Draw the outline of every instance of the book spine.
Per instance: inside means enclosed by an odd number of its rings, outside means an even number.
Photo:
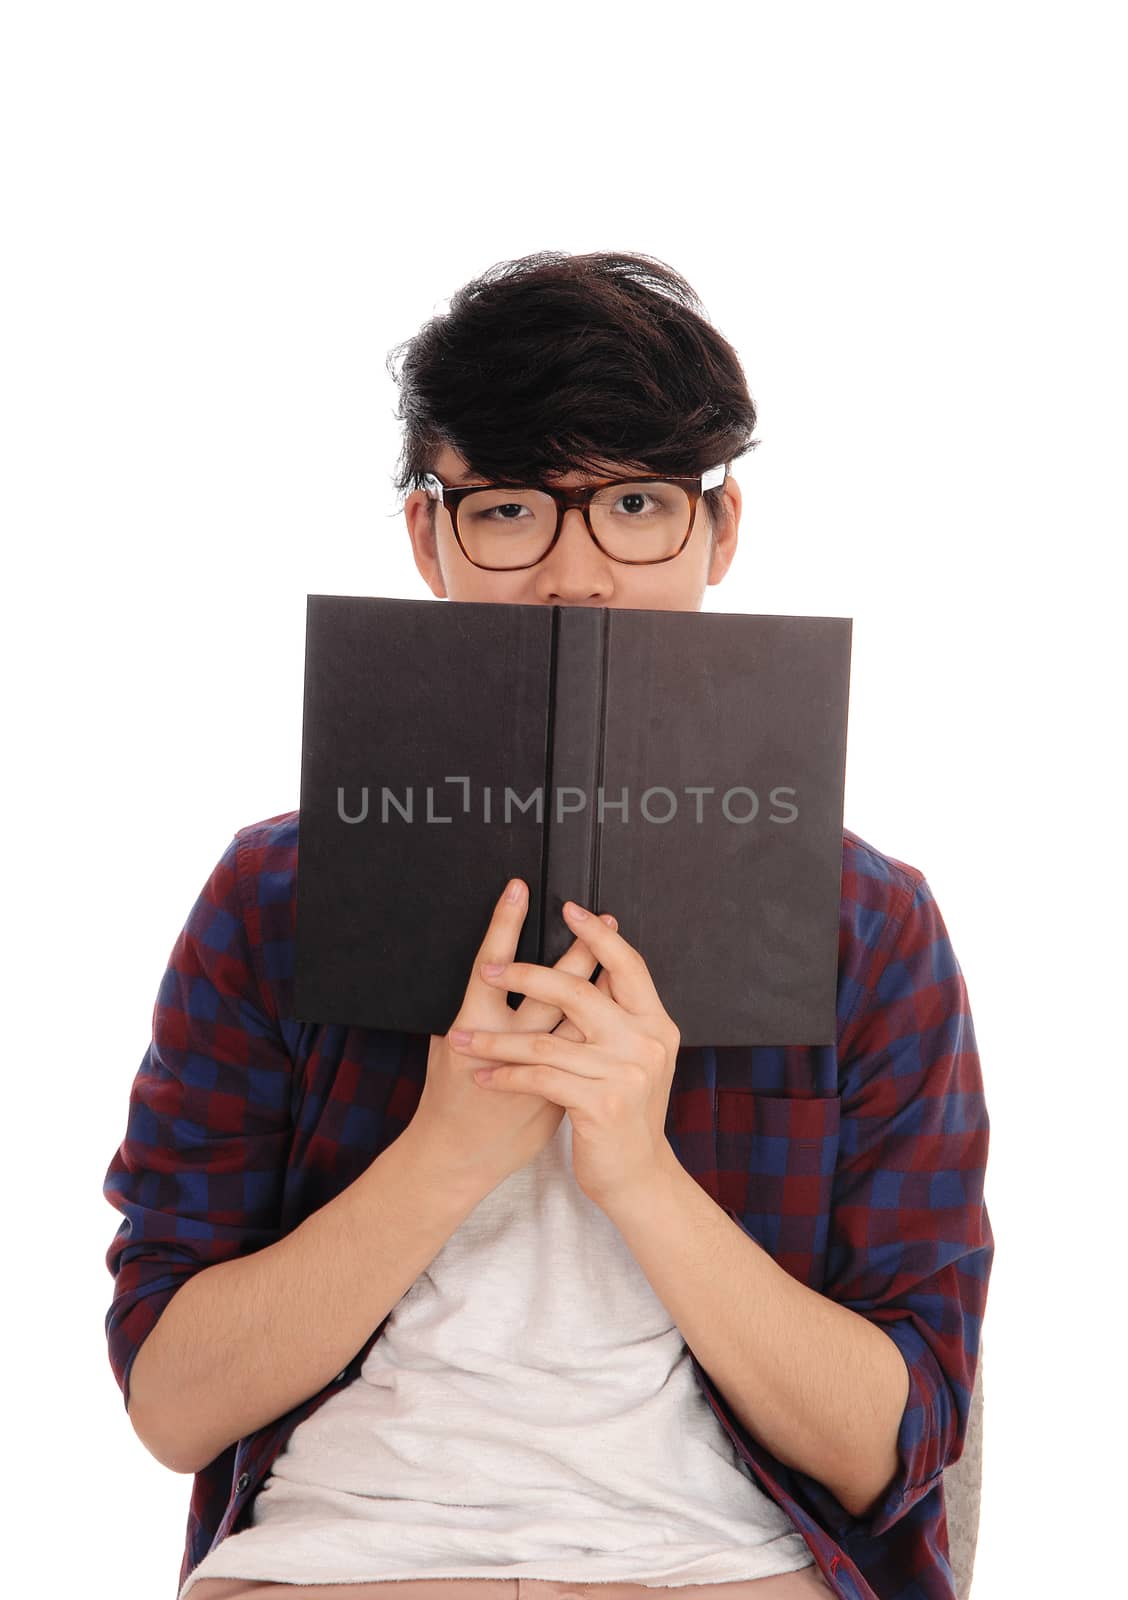
[[[598,886],[598,843],[597,806],[603,766],[608,608],[554,608],[552,693],[545,789],[541,964],[554,965],[574,938],[563,918],[563,904],[569,898],[593,909]]]
[[[601,621],[598,652],[599,672],[599,701],[595,723],[598,740],[597,768],[591,802],[593,808],[592,825],[593,838],[588,897],[579,903],[598,913],[601,893],[601,854],[604,831],[600,808],[604,787],[608,716],[608,685],[611,647],[610,634],[612,612],[609,607],[599,612]]]

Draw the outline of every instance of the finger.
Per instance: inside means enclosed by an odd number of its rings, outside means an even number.
[[[556,1007],[581,1030],[587,1041],[598,1035],[605,1041],[621,1034],[623,1009],[607,994],[600,992],[590,980],[528,962],[512,962],[500,966],[494,975],[483,971],[483,979],[500,991],[517,993]]]
[[[564,917],[570,928],[590,949],[609,977],[611,995],[616,1003],[629,1012],[642,1015],[663,1009],[645,959],[620,933],[573,901],[565,901]]]
[[[484,938],[479,948],[465,992],[462,1011],[470,1010],[474,1016],[496,1019],[496,1025],[501,1025],[510,1014],[505,990],[489,983],[482,976],[482,966],[489,963],[509,963],[514,959],[528,907],[527,885],[519,878],[513,878],[505,887],[496,904]]]
[[[556,1036],[573,1041],[584,1042],[585,1036],[566,1015],[553,1030]],[[594,986],[602,993],[610,994],[610,981],[606,972],[601,970]],[[604,913],[601,920],[614,929],[618,928],[617,918]],[[593,958],[589,952],[585,968],[585,976],[590,976]],[[520,1013],[524,1005],[542,1005],[543,1003],[527,998],[518,1009]],[[577,939],[569,951],[588,949]],[[558,1012],[560,1008],[552,1008]]]
[[[565,1016],[560,1007],[526,995],[511,1016],[522,1031],[554,1031],[566,1038],[580,1040],[584,1037]],[[598,962],[588,946],[576,938],[561,957],[554,963],[553,970],[590,980]]]
[[[486,1069],[474,1068],[474,1079],[477,1085],[492,1092],[515,1092],[539,1095],[544,1099],[567,1110],[586,1112],[591,1116],[594,1110],[593,1097],[601,1092],[593,1079],[570,1071],[560,1071],[547,1063],[527,1064],[496,1065]]]
[[[468,1030],[470,1038],[463,1044],[454,1043],[453,1048],[460,1054],[473,1057],[491,1065],[545,1065],[564,1070],[584,1078],[606,1078],[610,1064],[605,1053],[588,1044],[566,1041],[557,1033],[494,1032],[486,1030]]]
[[[514,1010],[508,1006],[505,989],[484,979],[481,970],[484,964],[513,962],[528,909],[528,888],[521,878],[513,878],[506,886],[498,900],[469,978],[457,1021],[469,1010],[475,1019],[486,1021],[495,1020],[495,1025],[510,1024],[520,1013],[523,1028],[550,1030],[562,1020],[563,1012],[556,1006],[527,998]],[[581,940],[576,939],[555,965],[561,970],[589,979],[599,961]]]

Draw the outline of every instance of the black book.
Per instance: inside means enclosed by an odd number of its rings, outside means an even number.
[[[516,959],[552,966],[575,937],[561,915],[565,900],[617,916],[621,935],[642,954],[684,1045],[826,1045],[834,1042],[845,757],[852,624],[849,619],[310,595],[308,599],[295,950],[295,1010],[300,1019],[440,1035],[452,1026],[497,899],[511,876],[525,879],[531,896]]]

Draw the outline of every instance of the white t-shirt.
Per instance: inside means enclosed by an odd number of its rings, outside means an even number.
[[[296,1427],[252,1503],[252,1525],[221,1540],[182,1585],[180,1600],[204,1577],[246,1578],[279,1583],[325,1583],[417,1578],[535,1578],[576,1583],[629,1582],[671,1586],[751,1579],[794,1571],[814,1563],[806,1542],[784,1511],[755,1482],[700,1390],[685,1342],[611,1220],[580,1191],[572,1170],[568,1115],[536,1159],[498,1185],[471,1213],[395,1307],[356,1379]]]

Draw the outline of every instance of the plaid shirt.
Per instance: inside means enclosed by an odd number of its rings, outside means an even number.
[[[763,1491],[790,1515],[835,1594],[849,1600],[954,1600],[941,1474],[963,1452],[994,1242],[982,1194],[989,1125],[965,984],[930,889],[920,873],[844,830],[835,1047],[682,1047],[677,1060],[665,1131],[678,1159],[735,1222],[799,1281],[883,1327],[905,1358],[911,1384],[898,1438],[899,1469],[884,1499],[866,1518],[853,1518],[821,1483],[779,1462],[745,1429],[695,1359],[693,1367],[715,1415]],[[173,949],[154,1008],[152,1041],[132,1084],[125,1136],[107,1170],[103,1194],[124,1216],[105,1257],[115,1285],[105,1323],[110,1363],[128,1406],[132,1360],[176,1291],[194,1272],[270,1245],[349,1186],[411,1121],[425,1080],[428,1036],[300,1022],[291,1015],[298,814],[293,811],[239,830],[208,879]],[[220,1539],[251,1524],[252,1501],[294,1428],[358,1373],[384,1321],[343,1371],[316,1395],[224,1451],[194,1478],[179,1585]]]

